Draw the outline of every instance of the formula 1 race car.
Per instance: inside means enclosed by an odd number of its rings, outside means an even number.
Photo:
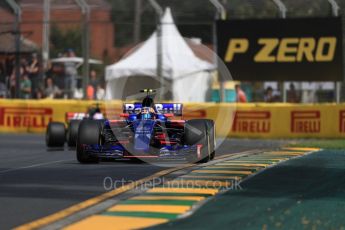
[[[61,122],[49,122],[46,132],[46,143],[47,147],[63,147],[66,141],[69,147],[76,147],[76,143],[79,126],[82,120],[104,120],[104,117],[100,110],[99,106],[97,105],[89,108],[87,113],[80,113],[70,112],[66,113],[66,118],[67,128],[65,127],[65,123]]]
[[[79,127],[76,152],[77,160],[81,163],[96,163],[103,158],[129,158],[138,160],[153,159],[182,159],[195,162],[206,162],[215,158],[215,148],[216,144],[215,133],[215,125],[213,120],[205,119],[181,120],[173,120],[172,117],[181,117],[183,105],[174,103],[165,103],[155,104],[150,94],[154,92],[153,90],[143,90],[148,94],[141,103],[124,104],[120,120],[105,120],[101,121],[93,120],[83,120]]]

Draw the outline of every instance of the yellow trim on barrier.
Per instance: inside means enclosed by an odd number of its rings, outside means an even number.
[[[192,193],[200,194],[204,194],[215,195],[219,191],[218,189],[202,188],[167,188],[162,187],[158,188],[153,188],[147,191],[149,193],[189,193],[194,194]]]
[[[263,155],[274,155],[281,156],[279,155],[294,156],[302,155],[305,153],[303,152],[298,152],[282,151],[271,151],[273,152],[263,153]]]
[[[138,196],[130,198],[130,200],[187,200],[196,201],[200,201],[205,199],[205,197],[201,196],[152,196],[144,195],[142,196]]]
[[[146,228],[151,226],[165,223],[169,221],[168,219],[156,218],[149,218],[129,217],[109,216],[105,216],[95,215],[82,220],[64,228],[64,230],[93,230],[97,229],[108,230],[114,230],[112,229],[122,230],[137,229]]]
[[[195,170],[191,172],[194,173],[200,173],[217,174],[227,174],[244,175],[250,175],[254,172],[248,171],[242,171],[226,170]]]
[[[257,158],[252,160],[252,162],[259,161],[273,161],[277,162],[284,161],[289,159],[289,157],[275,156],[262,156],[264,157]]]
[[[235,160],[234,163],[245,164],[257,163],[260,164],[266,164],[261,162],[264,162],[271,161],[275,163],[282,161],[282,159],[262,159],[258,158],[256,159],[240,160]],[[271,165],[270,163],[269,165]]]
[[[257,167],[249,166],[250,167],[246,166],[241,166],[233,165],[227,166],[225,165],[221,166],[223,165],[219,165],[215,166],[208,166],[202,169],[234,169],[251,170],[257,170],[265,167],[255,166]]]
[[[131,205],[133,204],[127,205],[123,204],[121,205],[116,205],[108,209],[108,211],[112,212],[113,211],[134,211],[149,212],[168,213],[172,213],[179,214],[184,213],[192,208],[190,207],[192,206],[172,205],[159,205],[145,204]]]
[[[181,178],[191,178],[189,179],[198,178],[202,179],[200,178],[216,179],[233,180],[239,180],[242,178],[239,176],[224,176],[208,175],[183,175],[185,176],[181,176]]]
[[[185,186],[200,187],[204,186],[209,187],[227,187],[231,186],[231,182],[226,181],[208,180],[190,180],[178,179],[176,180],[170,181],[165,183],[165,185],[170,186]]]
[[[270,165],[270,164],[254,163],[233,163],[227,162],[225,163],[220,163],[215,165],[218,166],[236,166],[251,167],[266,167]]]
[[[307,152],[312,151],[317,151],[321,149],[319,148],[304,148],[290,147],[292,148],[288,147],[290,148],[283,148],[283,150],[287,150],[298,151],[303,151]]]

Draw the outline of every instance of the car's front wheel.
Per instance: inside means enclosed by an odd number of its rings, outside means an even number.
[[[213,146],[212,141],[213,143],[212,134],[211,130],[215,123],[209,122],[211,120],[201,119],[195,119],[193,120],[186,121],[185,126],[184,141],[186,145],[191,145],[197,146],[197,153],[192,157],[193,161],[200,163],[205,163],[212,159],[214,156],[213,150]]]
[[[88,154],[85,149],[85,146],[90,145],[98,145],[100,144],[101,136],[101,126],[99,121],[91,120],[85,120],[80,123],[80,125],[78,131],[77,142],[76,147],[77,145],[76,152],[77,160],[81,163],[98,163],[100,159],[96,156]]]

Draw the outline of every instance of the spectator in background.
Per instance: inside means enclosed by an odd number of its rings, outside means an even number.
[[[9,79],[9,90],[10,98],[15,98],[18,96],[16,95],[17,89],[17,85],[16,72],[16,68],[13,67],[12,70],[12,72]],[[21,85],[21,83],[24,77],[25,74],[26,76],[25,68],[26,70],[26,66],[22,65],[19,69],[19,90]],[[22,95],[20,90],[19,93],[19,95],[22,99]]]
[[[16,96],[16,76],[15,69],[13,69],[11,76],[10,74],[9,85],[9,90],[10,98],[15,98]]]
[[[93,86],[92,85],[88,85],[87,90],[87,98],[88,100],[92,100],[96,97],[94,97],[95,93],[95,90]]]
[[[21,77],[20,84],[20,90],[21,98],[26,99],[30,99],[32,94],[32,83],[28,76],[28,74],[24,72]]]
[[[52,78],[47,78],[46,81],[46,86],[45,91],[44,93],[47,98],[51,98],[51,99],[60,97],[61,95],[61,91],[54,83]]]
[[[76,99],[83,99],[84,97],[84,91],[82,86],[82,82],[81,81],[77,81],[77,86],[74,91],[73,94],[73,98]]]
[[[246,103],[247,101],[247,100],[246,96],[244,92],[241,88],[240,85],[236,84],[238,85],[235,85],[236,97],[236,102],[239,103]]]
[[[100,85],[97,86],[96,95],[96,99],[99,100],[104,100],[105,98],[105,89]]]
[[[5,79],[6,77],[5,68],[2,62],[0,62],[0,82],[5,83],[6,80]]]
[[[90,73],[90,80],[89,84],[93,87],[94,91],[94,95],[93,98],[95,99],[97,97],[96,92],[97,94],[97,89],[100,83],[95,70],[91,70]]]
[[[0,62],[0,98],[6,98],[7,94],[7,88],[5,82],[6,84],[6,77],[5,70],[3,65],[4,64]]]
[[[14,68],[14,56],[8,56],[5,61],[5,72],[6,76],[11,76],[12,73]]]
[[[275,98],[273,94],[273,88],[269,86],[269,88],[268,86],[265,92],[264,99],[265,102],[270,103],[275,102]]]
[[[56,86],[62,91],[62,89],[63,91],[65,86],[65,82],[64,78],[65,76],[64,69],[64,64],[60,63],[54,63],[48,62],[48,69],[45,74],[46,76],[46,78],[51,78]]]
[[[292,103],[299,103],[300,101],[300,99],[295,88],[295,85],[292,83],[290,83],[288,92],[287,93],[287,102]]]
[[[76,63],[72,62],[65,62],[65,89],[67,90],[68,94],[68,98],[73,98],[73,96],[76,86],[77,83],[76,82],[78,71],[77,73],[77,68]],[[73,49],[68,49],[67,52],[66,56],[69,57],[74,57],[76,56]]]
[[[90,85],[91,85],[96,89],[99,84],[100,83],[98,78],[97,75],[97,74],[95,70],[91,70],[90,73]]]
[[[6,98],[7,96],[7,89],[6,85],[2,82],[0,80],[0,98]]]
[[[26,65],[26,70],[28,74],[28,76],[32,84],[32,90],[31,95],[32,93],[32,98],[36,98],[36,94],[39,89],[41,80],[40,79],[40,62],[39,64],[37,53],[33,53],[32,56],[31,61],[27,64]]]
[[[73,97],[75,99],[83,99],[83,97],[84,93],[82,88],[77,88],[74,90]]]
[[[35,97],[37,99],[43,99],[44,98],[44,94],[42,89],[41,88],[37,89],[37,91]]]

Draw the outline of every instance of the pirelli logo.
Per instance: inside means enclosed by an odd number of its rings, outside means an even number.
[[[48,108],[37,108],[15,107],[2,107],[0,110],[0,126],[9,127],[21,128],[22,127],[45,128],[52,119],[52,115],[53,113],[52,109]]]
[[[232,128],[232,132],[243,133],[269,133],[271,130],[271,112],[269,111],[236,111],[235,114],[233,123]]]
[[[291,132],[294,133],[320,133],[321,129],[321,115],[320,111],[292,111],[291,114]]]

